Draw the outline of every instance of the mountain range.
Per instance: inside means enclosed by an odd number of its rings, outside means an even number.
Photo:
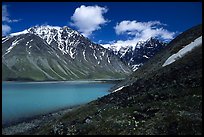
[[[118,46],[116,47],[115,45],[105,46],[104,47],[108,49],[114,53],[114,54],[119,56],[121,60],[122,61],[129,66],[130,66],[133,71],[135,71],[151,58],[161,50],[164,49],[167,44],[155,38],[152,37],[148,39],[143,41],[138,41],[140,42],[135,43],[135,45],[128,45]]]
[[[38,26],[32,27],[21,32],[13,33],[8,36],[2,38],[2,66],[3,70],[2,77],[3,80],[27,80],[31,81],[64,80],[71,80],[94,79],[118,79],[123,78],[128,75],[133,71],[126,65],[115,55],[110,51],[106,49],[99,45],[92,42],[76,31],[71,29],[68,27],[60,27],[45,25],[47,26]]]
[[[3,80],[26,80],[33,81],[66,80],[98,79],[117,79],[124,78],[143,65],[147,61],[166,46],[166,43],[164,43],[155,38],[151,38],[145,41],[141,41],[132,46],[124,46],[117,48],[113,46],[108,47],[103,47],[103,45],[96,44],[92,42],[87,38],[86,38],[78,32],[66,26],[62,27],[45,25],[47,26],[35,26],[20,32],[9,34],[11,35],[2,37],[2,65],[3,71],[2,76]]]

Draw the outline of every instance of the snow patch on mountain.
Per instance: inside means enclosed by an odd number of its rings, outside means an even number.
[[[6,41],[10,39],[7,37],[3,38],[2,39],[2,43],[6,42]]]
[[[107,59],[108,63],[112,63],[110,61],[110,59],[108,55],[107,53]]]
[[[17,36],[22,34],[26,34],[30,32],[28,30],[24,30],[24,31],[13,33],[10,34],[10,36]]]
[[[140,68],[138,67],[140,67],[144,64],[141,63],[139,64],[132,65],[132,70],[135,71],[138,69]]]
[[[146,55],[144,55],[142,56],[148,59],[149,57]]]
[[[184,47],[176,53],[170,56],[165,62],[162,66],[163,67],[168,65],[172,63],[181,58],[194,49],[194,48],[202,45],[202,36],[200,36],[200,37],[196,39],[192,42]]]
[[[116,92],[124,88],[126,86],[123,86],[116,89],[117,90],[112,91],[112,93]]]
[[[26,46],[31,42],[34,40],[32,38],[30,41],[26,42]]]
[[[98,59],[96,55],[96,52],[95,49],[93,55],[96,60]]]
[[[71,54],[69,54],[72,59],[75,59],[74,54],[75,54],[74,49],[75,48],[70,48],[70,49],[69,53]]]
[[[3,57],[7,54],[11,52],[11,51],[20,41],[24,39],[25,38],[18,39],[20,38],[18,38],[14,40],[11,45],[6,51],[6,52],[3,56]]]
[[[85,51],[84,49],[83,54],[84,60],[86,60],[88,62],[85,55]]]

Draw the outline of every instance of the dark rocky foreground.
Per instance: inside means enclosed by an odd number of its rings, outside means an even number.
[[[25,134],[25,133],[29,134],[32,130],[40,128],[47,124],[48,124],[54,121],[59,118],[66,113],[71,111],[75,108],[80,107],[78,106],[74,106],[76,107],[64,109],[59,111],[46,114],[37,116],[30,118],[25,119],[6,126],[4,125],[2,128],[2,134],[4,135]]]

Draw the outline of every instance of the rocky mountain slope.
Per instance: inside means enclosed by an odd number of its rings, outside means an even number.
[[[113,51],[113,53],[119,56],[122,61],[131,67],[133,71],[135,71],[151,58],[161,50],[165,48],[166,44],[167,43],[164,43],[155,38],[151,38],[145,41],[140,41],[133,46],[134,45],[130,45],[126,46],[125,45],[118,48],[118,47],[113,46],[105,47],[111,51]]]
[[[85,134],[110,135],[123,135],[125,134],[132,135],[201,135],[202,133],[202,52],[202,26],[200,25],[188,30],[177,37],[167,45],[166,49],[161,51],[161,52],[151,59],[143,66],[133,73],[132,76],[121,83],[108,95],[77,108],[68,113],[67,113],[57,120],[29,131],[20,134],[57,134],[74,135],[78,134],[80,135]],[[168,65],[164,65],[165,63],[173,55],[181,55]],[[190,45],[196,48],[186,50],[187,45]],[[185,54],[181,54],[179,53],[185,49]]]
[[[2,80],[33,80],[37,81],[50,80],[70,80],[93,79],[112,79],[123,78],[132,72],[125,64],[120,61],[120,59],[111,52],[99,45],[93,43],[88,39],[84,37],[76,31],[73,30],[68,27],[39,26],[36,26],[20,32],[14,33],[2,38],[2,67],[3,73]]]

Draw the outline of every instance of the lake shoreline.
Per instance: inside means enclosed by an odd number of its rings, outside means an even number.
[[[104,82],[103,83],[96,81],[93,83],[89,81],[85,81],[85,83],[81,83],[77,81],[73,81],[65,84],[58,81],[57,80],[58,85],[50,83],[45,86],[43,82],[42,83],[43,87],[38,81],[36,84],[27,83],[24,85],[22,84],[26,82],[18,82],[7,82],[3,82],[4,86],[3,86],[2,90],[5,91],[8,86],[9,90],[7,92],[2,92],[4,96],[4,100],[7,96],[7,101],[11,98],[11,97],[7,95],[13,95],[11,94],[4,94],[14,90],[10,88],[14,88],[15,90],[19,87],[20,87],[20,91],[18,91],[19,93],[17,97],[17,100],[15,104],[24,104],[27,102],[24,106],[25,108],[22,109],[24,113],[15,113],[15,109],[11,109],[13,113],[10,116],[11,112],[6,115],[6,113],[8,110],[1,114],[5,115],[4,119],[4,123],[2,120],[2,134],[6,135],[19,134],[26,134],[36,130],[46,124],[50,124],[50,122],[55,122],[55,120],[59,119],[62,115],[72,110],[108,94],[108,90],[112,85],[111,83]],[[49,96],[51,101],[51,105],[50,103],[48,103],[50,108],[50,104],[51,106],[54,99],[55,101],[57,96],[62,100],[56,102],[55,105],[58,103],[57,109],[48,111],[44,111],[43,107],[42,106],[47,104],[48,100],[48,95],[46,90],[44,91],[46,92],[40,92],[39,90],[45,89],[48,89],[44,87],[49,87]],[[22,92],[22,88],[25,89],[29,89],[30,86],[35,87],[34,91],[29,91],[35,93],[35,94],[30,94],[33,96],[27,96],[27,98],[31,97],[32,98],[27,101],[25,100],[25,96],[20,95],[22,95],[29,92]],[[37,114],[39,115],[35,115],[28,117],[20,118],[24,116],[21,114],[26,114],[26,111],[41,112]],[[69,101],[71,100],[67,97],[72,97],[72,100],[74,97],[74,100],[79,100],[78,103],[73,104],[72,102],[71,102],[67,104],[72,104],[71,106],[67,105],[64,105],[63,100]],[[33,106],[29,104],[31,102],[37,102],[37,104],[41,104],[39,108],[36,108],[36,105]],[[62,89],[66,88],[66,90],[62,90],[62,92],[61,93],[59,89],[57,92],[50,92],[51,89],[55,91],[57,90],[54,88],[60,89],[58,88]],[[9,105],[11,106],[3,106],[3,108],[10,108],[13,106]],[[19,95],[23,98],[23,103],[21,102],[22,100],[18,98]],[[45,94],[41,94],[39,99],[37,98],[39,93],[43,93]],[[16,121],[12,120],[13,115],[14,117],[15,115]],[[68,91],[68,87],[71,87],[71,88],[70,92],[66,92]],[[91,94],[91,96],[86,97],[87,94]],[[75,89],[79,89],[77,90],[72,90],[72,86]],[[71,93],[74,92],[73,96],[69,93]],[[79,87],[83,87],[84,91]],[[14,102],[13,97],[12,99],[12,103]],[[39,87],[37,84],[40,84],[40,89]],[[90,89],[94,89],[91,92]],[[14,94],[14,97],[16,97],[16,94]],[[44,103],[43,100],[47,100]],[[38,95],[36,98],[36,93]],[[84,86],[84,85],[88,85],[89,86]],[[36,92],[36,90],[39,91],[39,92]],[[62,93],[66,93],[67,94],[62,94]],[[10,85],[14,84],[14,86]],[[95,93],[96,95],[92,94]],[[3,103],[5,104],[8,102]],[[86,94],[83,93],[86,92]],[[54,98],[51,97],[53,96]]]
[[[4,125],[2,122],[2,128],[5,128],[19,124],[23,122],[27,122],[31,121],[35,119],[40,119],[38,118],[44,117],[55,114],[55,113],[59,113],[67,110],[72,110],[72,109],[77,107],[81,105],[74,105],[76,106],[72,106],[59,109],[52,111],[42,114],[38,114],[30,117],[24,118],[20,118],[14,121],[8,123],[4,123]]]
[[[64,80],[60,81],[55,80],[57,81],[53,80],[47,81],[24,81],[18,80],[14,81],[16,80],[12,80],[2,81],[3,82],[19,82],[34,83],[53,83],[66,82],[64,83],[69,82],[92,82],[90,83],[94,82],[92,83],[96,82],[99,83],[103,82],[101,83],[105,82],[109,83],[110,82],[119,82],[125,80],[123,79],[93,79],[89,80],[73,80],[67,81],[69,80],[65,81],[67,80],[63,81]]]
[[[20,120],[16,122],[10,123],[12,124],[2,126],[2,135],[12,135],[25,134],[31,132],[37,128],[39,128],[46,124],[50,123],[55,120],[59,119],[61,117],[65,114],[69,112],[82,106],[83,106],[83,104],[81,105],[77,105],[61,109],[57,110],[44,114],[34,116],[29,118],[25,118]]]

